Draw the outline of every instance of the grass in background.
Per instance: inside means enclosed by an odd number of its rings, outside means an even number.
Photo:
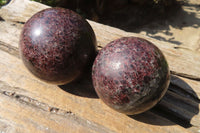
[[[0,0],[0,9],[3,5],[7,4],[8,0]]]

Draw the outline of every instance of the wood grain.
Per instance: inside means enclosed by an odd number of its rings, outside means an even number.
[[[91,21],[88,20],[94,30],[97,37],[98,45],[101,47],[105,46],[106,44],[115,39],[125,36],[132,36],[141,37],[146,39],[152,42],[161,49],[167,58],[170,68],[173,71],[180,75],[184,75],[187,77],[193,77],[199,79],[200,79],[200,69],[199,71],[200,63],[199,59],[200,53],[197,51],[195,51],[185,46],[178,46],[174,44],[167,42],[157,40],[140,34],[126,32],[122,30],[108,26],[104,25]],[[49,7],[36,2],[25,0],[13,0],[10,4],[0,10],[0,15],[4,20],[13,22],[22,23],[26,22],[33,14],[41,10]],[[17,46],[18,38],[18,36],[14,42],[16,42],[15,46]],[[193,64],[192,69],[190,63],[191,64]]]
[[[161,117],[154,114],[154,118],[151,114],[147,115],[152,119],[146,121],[153,121],[157,119],[157,124],[153,125],[149,122],[150,123],[143,123],[145,122],[135,120],[130,117],[112,110],[101,102],[99,99],[95,98],[82,97],[66,92],[59,87],[60,86],[50,85],[38,80],[29,73],[24,67],[20,59],[3,51],[0,51],[0,69],[1,67],[0,75],[3,75],[0,77],[1,85],[1,99],[4,101],[0,102],[2,110],[1,108],[0,116],[4,118],[1,119],[7,119],[16,123],[16,124],[21,123],[25,129],[23,130],[16,125],[16,130],[20,130],[20,132],[25,132],[27,128],[33,130],[33,132],[37,131],[39,125],[49,128],[49,131],[64,132],[64,128],[65,129],[72,128],[70,124],[63,125],[61,121],[57,121],[56,117],[52,119],[60,124],[56,125],[58,126],[53,125],[56,123],[51,123],[51,117],[46,116],[46,114],[58,113],[63,112],[72,112],[75,116],[88,122],[92,125],[100,125],[108,132],[112,131],[115,132],[132,132],[134,129],[134,132],[142,132],[146,133],[151,131],[158,132],[188,132],[183,128],[166,119]],[[63,116],[64,121],[70,119],[64,116]],[[31,121],[32,119],[36,125],[31,125]],[[74,124],[81,128],[81,127],[72,121],[70,121]],[[57,128],[61,128],[62,130],[56,131]],[[99,128],[98,126],[99,132],[104,132]],[[158,126],[163,123],[164,126]],[[27,119],[30,118],[31,120],[25,120],[23,119]],[[42,123],[46,121],[48,124]],[[39,117],[37,113],[40,113]],[[78,118],[73,118],[76,120]]]
[[[146,133],[153,132],[160,132],[165,133],[174,132],[179,133],[194,132],[198,132],[200,123],[200,115],[199,111],[200,95],[199,83],[200,72],[199,68],[200,64],[199,58],[200,54],[186,47],[176,46],[169,43],[160,41],[138,34],[126,32],[115,28],[89,21],[96,34],[99,48],[103,47],[109,42],[117,38],[124,36],[136,36],[145,38],[156,44],[164,53],[169,63],[171,71],[175,74],[171,79],[171,84],[167,93],[160,103],[153,109],[143,114],[136,116],[129,116],[116,112],[105,105],[96,95],[92,87],[91,80],[86,76],[80,82],[64,86],[58,86],[45,83],[36,78],[26,70],[18,54],[18,43],[21,30],[25,21],[38,11],[49,7],[32,1],[24,0],[13,0],[10,4],[0,9],[0,17],[2,18],[0,21],[0,55],[0,131],[9,132],[53,132],[57,133],[66,132],[82,132],[86,133],[95,132],[106,133],[119,132],[123,133],[136,132],[142,132]]]

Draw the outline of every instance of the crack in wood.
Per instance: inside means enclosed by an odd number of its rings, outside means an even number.
[[[99,124],[82,118],[76,115],[70,110],[65,110],[55,107],[51,106],[46,103],[44,103],[32,98],[18,93],[17,90],[24,90],[24,89],[16,87],[13,87],[2,81],[0,81],[0,94],[5,95],[3,96],[7,96],[10,98],[14,99],[24,105],[28,105],[30,107],[37,108],[35,109],[40,109],[43,111],[48,112],[53,115],[54,114],[61,117],[63,119],[69,119],[76,122],[76,123],[81,125],[84,127],[88,127],[88,129],[91,129],[97,132],[102,133],[113,133],[115,132]]]
[[[0,21],[5,21],[1,16],[0,17]]]
[[[12,21],[12,22],[20,24],[23,24],[24,26],[25,22],[19,21]]]
[[[24,91],[24,89],[15,87],[12,87],[2,81],[0,81],[0,94],[2,94],[11,98],[13,98],[20,102],[21,103],[35,107],[43,110],[44,111],[57,114],[60,115],[66,116],[67,115],[74,115],[70,110],[66,111],[49,105],[45,103],[39,101],[30,97],[20,94],[17,93],[17,89],[18,90]]]
[[[86,110],[76,114],[76,115],[81,114],[82,119],[77,116],[72,115],[68,115],[65,117],[62,115],[60,115],[59,119],[57,114],[63,111],[67,112],[66,111],[67,109],[62,110],[56,107],[50,106],[50,104],[53,105],[55,104],[47,100],[46,103],[40,103],[44,102],[39,99],[40,96],[43,97],[42,94],[38,96],[29,90],[21,88],[15,88],[10,85],[10,81],[16,79],[13,84],[17,84],[17,78],[7,78],[16,76],[11,74],[13,73],[9,73],[10,75],[4,78],[5,82],[4,88],[1,87],[1,81],[0,84],[0,91],[3,93],[0,93],[0,98],[3,102],[3,100],[8,100],[7,104],[13,102],[12,105],[18,104],[23,107],[27,106],[31,108],[35,113],[39,113],[46,116],[43,117],[48,120],[47,116],[54,116],[50,118],[58,121],[56,122],[60,124],[60,120],[65,119],[72,120],[72,124],[74,124],[75,118],[78,117],[78,121],[80,121],[81,125],[85,126],[86,128],[90,128],[90,123],[91,123],[93,131],[98,131],[99,127],[101,130],[101,126],[97,125],[96,126],[92,117],[87,117],[93,114],[90,112],[87,114]],[[18,40],[19,31],[20,31],[24,23],[19,21],[27,20],[33,13],[42,9],[46,8],[46,6],[39,4],[34,3],[27,0],[22,0],[20,1],[16,0],[10,4],[12,6],[3,7],[5,8],[1,12],[3,18],[0,22],[6,24],[2,24],[2,27],[7,25],[10,29],[10,23],[12,20],[11,26],[12,32],[5,30],[6,32],[2,31],[2,37],[10,43],[7,45],[11,45],[11,42],[16,44]],[[175,46],[175,48],[167,43],[153,39],[149,39],[156,44],[163,50],[169,51],[169,53],[166,52],[166,56],[169,61],[173,68],[174,74],[184,78],[191,79],[195,80],[200,81],[200,77],[198,69],[198,62],[196,63],[195,59],[198,59],[198,55],[194,53],[194,57],[190,62],[190,58],[187,59],[187,56],[191,57],[193,56],[192,51],[188,51],[184,49]],[[98,122],[105,126],[109,129],[118,129],[122,131],[126,131],[128,124],[132,125],[133,124],[132,129],[128,130],[130,132],[140,132],[139,127],[145,128],[147,131],[174,132],[181,132],[181,130],[171,130],[174,129],[180,129],[176,126],[169,126],[165,127],[160,125],[156,126],[142,125],[139,123],[119,123],[112,121],[105,122],[110,119],[108,118],[116,117],[115,114],[110,116],[106,113],[105,118],[102,118],[97,115],[99,119]],[[138,34],[124,32],[113,28],[108,27],[98,24],[89,21],[92,26],[97,34],[97,40],[99,40],[99,45],[103,45],[115,38],[123,36],[134,36],[145,37]],[[172,97],[172,100],[165,105],[165,107],[170,110],[166,110],[166,118],[171,117],[176,118],[177,113],[176,111],[183,110],[182,106],[178,105],[176,100],[173,99],[174,97],[181,98],[180,102],[188,100],[187,93],[191,93],[188,88],[184,87],[180,85],[181,89],[186,90],[186,92],[182,92],[181,90],[173,90],[173,88],[168,92],[170,92],[167,98]],[[18,54],[18,49],[9,49],[10,46],[3,46],[0,41],[0,49],[12,55],[16,56]],[[32,105],[39,107],[36,103],[45,105],[42,106],[46,106],[50,108],[45,108],[45,111],[33,107]],[[36,121],[32,120],[38,127],[40,123],[40,119]],[[193,84],[192,80],[191,85],[198,89],[198,84]],[[10,107],[11,112],[15,113],[15,107]],[[90,121],[86,121],[83,117],[92,119]],[[175,58],[174,59],[175,55],[180,55],[180,58]],[[198,117],[190,117],[188,118],[195,118],[199,121]],[[90,104],[89,107],[83,109],[91,109]],[[26,111],[26,108],[22,108],[22,111]],[[6,115],[2,115],[3,119],[5,119]],[[17,34],[13,37],[14,32],[18,33]],[[109,128],[107,124],[111,122],[111,123]],[[173,112],[173,107],[177,109]],[[182,115],[186,115],[183,111],[181,115]],[[26,118],[30,120],[32,116],[30,114],[30,118]],[[194,67],[189,65],[193,63]],[[190,76],[192,75],[196,75],[198,77]],[[73,108],[72,112],[73,111],[78,110]],[[197,127],[195,125],[194,121],[193,127]],[[179,68],[180,65],[183,65],[183,67]],[[165,110],[161,105],[161,109]],[[177,88],[177,85],[172,87]],[[109,133],[109,130],[104,131]],[[12,50],[15,51],[14,54],[12,52]],[[57,104],[64,106],[66,106],[62,104]],[[17,115],[19,114],[13,114],[13,116]],[[187,102],[191,105],[190,101]],[[3,105],[1,110],[4,109]],[[105,112],[100,111],[101,113],[105,113]],[[193,68],[195,70],[189,70]],[[28,85],[25,85],[26,87],[30,84],[26,84]],[[26,104],[20,104],[24,102]],[[12,121],[12,118],[8,120]],[[163,113],[159,110],[158,112]],[[170,113],[173,114],[175,115],[170,115]],[[9,32],[12,33],[13,34],[9,34]],[[12,42],[11,41],[10,38],[11,36]],[[178,109],[177,107],[182,107]],[[27,108],[27,113],[29,110]],[[122,125],[120,129],[120,124]],[[6,36],[3,34],[6,33]],[[10,86],[10,89],[7,88]],[[99,49],[102,47],[98,47]],[[9,68],[9,64],[7,67]],[[183,120],[180,121],[184,122]],[[16,26],[16,28],[13,27]],[[4,103],[1,104],[4,105]],[[189,99],[192,100],[194,99]],[[5,110],[6,112],[6,107]]]
[[[43,110],[44,111],[45,111],[56,114],[64,116],[69,115],[74,115],[71,111],[67,111],[54,107],[47,105],[49,104],[43,103],[35,99],[31,98],[30,97],[18,94],[16,92],[6,91],[1,91],[0,89],[0,94],[3,94],[9,97],[14,98],[21,103],[35,107]]]
[[[170,90],[180,95],[182,95],[182,97],[187,97],[189,100],[188,96],[189,97],[191,98],[189,99],[197,102],[200,103],[200,99],[199,96],[198,98],[199,94],[197,94],[189,84],[183,80],[174,75],[171,75],[171,79],[170,84],[171,87],[169,87],[169,91]],[[177,89],[172,89],[172,88],[176,88]]]
[[[16,92],[2,91],[0,89],[0,94],[3,94],[9,97],[14,98],[21,103],[24,104],[41,109],[44,111],[49,112],[52,114],[54,114],[58,115],[62,117],[67,117],[68,119],[72,119],[74,120],[85,127],[91,127],[89,128],[99,132],[100,133],[114,133],[114,131],[112,131],[103,126],[96,123],[92,122],[88,120],[83,119],[75,115],[72,111],[68,110],[68,111],[60,109],[59,108],[50,106],[45,103],[39,102],[39,101],[23,95],[17,94]]]
[[[174,75],[179,76],[185,78],[194,80],[199,81],[200,81],[200,77],[195,76],[186,74],[184,73],[180,73],[170,70],[171,74]]]
[[[188,98],[182,96],[177,93],[170,90],[169,90],[162,100],[161,101],[152,111],[158,115],[159,115],[168,119],[169,120],[186,128],[188,128],[192,126],[196,126],[199,125],[199,122],[197,122],[199,118],[198,113],[199,115],[199,103],[196,102],[191,100],[188,101]]]
[[[169,86],[169,91],[171,91],[177,94],[178,94],[183,97],[186,97],[190,100],[192,100],[198,103],[200,103],[200,99],[198,97],[195,93],[196,92],[191,93],[182,88],[175,84],[171,82],[171,89]],[[175,88],[177,89],[172,89]]]
[[[1,41],[0,42],[0,50],[1,50],[10,54],[18,58],[20,58],[19,53],[19,52],[18,48],[15,47],[5,43]]]
[[[153,110],[154,114],[155,112],[156,114],[166,118],[173,122],[182,126],[186,128],[188,128],[192,126],[196,126],[199,125],[198,118],[199,120],[199,108],[200,100],[196,94],[192,89],[191,87],[191,90],[186,90],[175,84],[171,83],[166,94]]]
[[[20,58],[19,53],[19,52],[18,48],[12,46],[5,43],[1,41],[0,42],[0,49],[18,58]],[[196,81],[200,81],[200,77],[195,76],[182,73],[180,73],[170,70],[171,74],[174,75],[189,79],[196,80]],[[103,47],[99,46],[98,46],[99,50]]]
[[[18,48],[5,43],[5,42],[0,41],[0,50],[4,51],[18,58],[20,58],[19,53],[19,49]],[[171,74],[174,75],[189,79],[196,80],[196,81],[200,81],[200,77],[195,76],[186,74],[184,73],[180,73],[170,70]],[[102,46],[98,46],[98,48],[99,50],[103,48]]]

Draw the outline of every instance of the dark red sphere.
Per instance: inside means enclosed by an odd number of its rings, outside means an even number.
[[[32,16],[25,24],[20,38],[20,44],[19,46],[20,50],[20,54],[25,65],[35,76],[43,80],[51,83],[60,84],[65,84],[79,77],[91,61],[95,58],[96,50],[96,40],[95,35],[91,27],[88,22],[76,13],[70,10],[62,8],[50,8],[41,11]]]
[[[168,65],[166,60],[161,51],[154,45],[150,42],[146,40],[140,38],[132,37],[125,37],[111,42],[102,49],[97,56],[93,65],[92,75],[93,83],[95,89],[98,95],[107,105],[116,110],[123,113],[131,115],[141,113],[151,108],[159,102],[159,101],[164,95],[167,90],[169,83],[170,75]]]

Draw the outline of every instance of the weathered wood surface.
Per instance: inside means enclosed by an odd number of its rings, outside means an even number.
[[[169,16],[172,16],[167,19],[168,20],[162,21],[155,21],[146,25],[141,28],[137,29],[138,33],[146,35],[159,40],[163,40],[174,44],[183,46],[188,48],[194,51],[196,51],[200,52],[200,6],[200,1],[198,0],[176,0],[181,2],[181,7],[173,8]]]
[[[98,132],[102,133],[111,132],[120,132],[124,133],[135,132],[143,133],[154,132],[160,132],[164,133],[175,132],[173,133],[199,132],[200,128],[200,112],[199,114],[200,104],[200,53],[189,48],[175,45],[170,43],[157,40],[139,34],[131,33],[90,21],[89,22],[93,28],[96,34],[99,48],[103,47],[109,42],[117,38],[124,36],[136,36],[145,38],[156,44],[164,53],[168,61],[173,74],[168,92],[161,102],[153,109],[143,114],[136,116],[127,116],[112,110],[99,100],[92,89],[91,81],[86,77],[79,83],[62,86],[50,85],[39,80],[29,73],[20,60],[18,53],[18,47],[19,35],[23,26],[23,23],[35,13],[49,7],[32,1],[24,0],[13,0],[10,4],[0,9],[0,96],[0,131],[9,132],[53,132],[57,133],[68,132],[85,132],[83,133]]]

